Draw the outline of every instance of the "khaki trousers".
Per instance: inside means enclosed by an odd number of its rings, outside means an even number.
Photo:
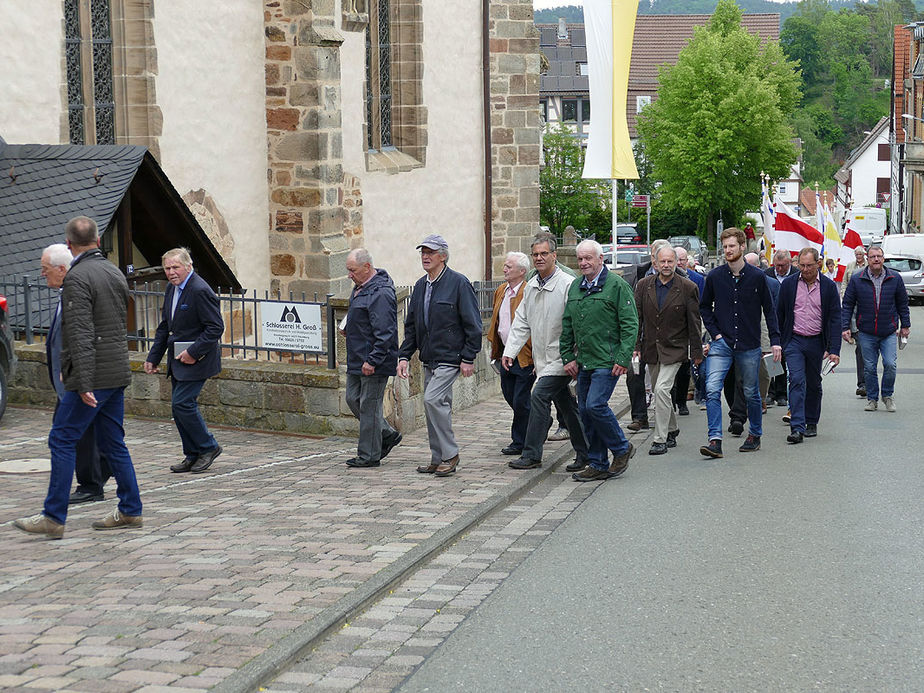
[[[655,428],[654,443],[666,443],[668,431],[679,429],[675,412],[671,393],[677,373],[682,363],[665,364],[647,363],[653,386],[655,417]]]

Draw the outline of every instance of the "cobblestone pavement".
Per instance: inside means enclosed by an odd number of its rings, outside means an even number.
[[[356,617],[263,689],[275,693],[299,693],[308,689],[338,691],[356,690],[365,693],[384,693],[396,689],[501,583],[585,499],[597,488],[600,484],[576,484],[561,468],[516,502],[493,514],[458,541],[418,570],[387,596]]]
[[[89,525],[115,507],[114,483],[106,487],[106,501],[72,508],[63,541],[46,541],[20,533],[11,520],[39,512],[47,486],[47,437],[51,411],[9,407],[0,425],[0,473],[3,492],[0,499],[0,690],[119,691],[245,690],[288,663],[288,658],[376,598],[376,586],[387,587],[531,483],[548,476],[549,468],[519,474],[508,469],[498,450],[509,442],[509,410],[499,397],[455,415],[455,429],[461,449],[459,472],[446,480],[414,473],[415,466],[430,459],[425,428],[411,432],[379,469],[352,470],[342,463],[355,454],[355,441],[343,438],[316,438],[216,429],[224,451],[206,475],[172,475],[167,468],[182,456],[172,422],[127,419],[126,438],[135,463],[144,504],[144,529],[109,533],[94,532]],[[517,508],[529,509],[524,522],[546,522],[533,517],[530,502],[522,499],[504,510],[502,518],[516,526]],[[568,442],[547,444],[546,462],[571,456]],[[479,574],[477,585],[453,599],[474,600],[494,577]],[[625,388],[619,387],[612,403],[617,412],[625,408]],[[558,502],[564,513],[580,485],[566,485],[569,495]],[[465,538],[470,542],[491,528],[487,524]]]

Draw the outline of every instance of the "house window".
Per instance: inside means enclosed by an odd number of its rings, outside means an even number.
[[[394,172],[407,170],[425,165],[427,138],[427,110],[423,103],[423,25],[421,7],[422,0],[368,0],[368,23],[366,27],[365,124],[364,142],[367,153],[366,161],[368,170]]]
[[[589,76],[589,71],[587,63],[578,63],[578,75],[583,76]]]
[[[644,107],[650,105],[652,101],[652,97],[649,95],[636,96],[636,114],[641,113]]]
[[[575,99],[568,99],[562,101],[562,120],[565,122],[576,122],[578,113],[578,101]]]
[[[115,103],[113,83],[113,52],[112,29],[109,0],[65,0],[64,7],[65,29],[65,63],[67,83],[68,117],[68,134],[70,142],[76,144],[115,144]]]
[[[589,99],[579,99],[579,118],[580,122],[584,123],[588,123],[590,120],[590,103]]]
[[[540,110],[541,116],[544,122],[548,122],[548,99],[540,99]]]
[[[377,0],[366,33],[366,71],[367,89],[366,100],[367,122],[367,149],[372,150],[381,150],[392,146],[392,114],[391,45],[391,24],[388,0]]]
[[[878,146],[878,161],[889,161],[891,157],[890,149],[890,145],[886,143],[879,143]]]
[[[883,178],[877,178],[876,184],[877,202],[884,202],[888,200],[889,197],[883,197],[884,194],[888,196],[891,190],[891,179],[887,177]]]
[[[786,198],[788,194],[788,184],[780,182],[777,186],[777,194],[782,198]]]

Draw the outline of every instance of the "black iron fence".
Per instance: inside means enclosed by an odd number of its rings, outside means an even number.
[[[221,344],[223,355],[235,358],[299,363],[318,362],[326,355],[328,368],[336,368],[336,327],[331,295],[311,297],[290,293],[287,298],[264,291],[261,296],[256,290],[238,293],[217,291],[225,326]],[[47,287],[43,279],[25,275],[19,278],[0,277],[0,291],[8,300],[10,326],[16,338],[32,345],[37,337],[46,335],[58,303],[59,291]],[[150,349],[161,318],[165,283],[137,285],[130,289],[129,349],[145,353]]]

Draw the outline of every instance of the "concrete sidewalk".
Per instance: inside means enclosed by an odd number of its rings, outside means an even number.
[[[381,468],[355,470],[343,465],[356,452],[354,439],[315,438],[215,429],[225,451],[205,475],[176,475],[167,468],[182,456],[172,422],[127,419],[125,436],[134,459],[144,504],[144,529],[111,533],[93,532],[89,523],[110,511],[116,503],[113,481],[106,487],[107,501],[72,508],[63,541],[46,541],[24,535],[11,526],[12,519],[40,512],[47,485],[49,410],[9,408],[0,426],[0,553],[0,688],[7,690],[84,690],[105,691],[254,690],[315,643],[489,513],[517,497],[572,454],[568,441],[546,445],[544,468],[521,473],[509,469],[499,450],[509,442],[510,411],[499,397],[457,414],[454,421],[462,458],[457,475],[444,479],[415,473],[415,466],[430,460],[425,427],[406,435]],[[619,384],[611,404],[620,416],[628,409],[624,385]]]

